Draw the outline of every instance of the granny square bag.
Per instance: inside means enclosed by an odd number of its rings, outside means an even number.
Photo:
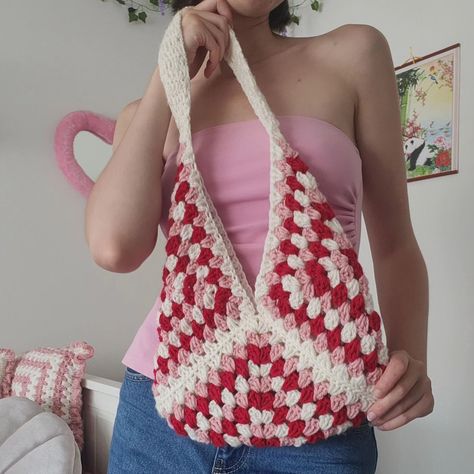
[[[180,9],[166,29],[158,54],[160,74],[170,108],[179,131],[177,168],[168,219],[168,236],[162,277],[161,304],[156,316],[156,331],[159,342],[154,357],[154,377],[152,388],[157,411],[176,433],[213,446],[298,446],[319,441],[360,425],[374,400],[373,387],[382,374],[388,361],[388,350],[382,339],[382,321],[373,306],[367,280],[352,244],[307,166],[281,133],[279,125],[249,68],[234,32],[230,29],[230,42],[225,57],[256,114],[270,137],[270,205],[268,233],[265,240],[263,256],[253,292],[204,184],[194,156],[190,123],[190,79],[182,35]]]

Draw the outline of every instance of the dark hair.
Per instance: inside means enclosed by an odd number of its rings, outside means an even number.
[[[280,32],[284,31],[285,27],[291,23],[291,16],[290,14],[288,0],[285,0],[272,10],[269,15],[269,25],[271,30],[275,32]],[[195,6],[201,2],[201,0],[172,0],[169,2],[173,13],[187,6]]]

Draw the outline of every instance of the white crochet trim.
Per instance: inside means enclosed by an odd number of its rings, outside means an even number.
[[[158,57],[161,78],[180,134],[180,142],[184,147],[184,151],[177,156],[177,166],[182,163],[191,165],[198,182],[197,187],[204,196],[215,227],[211,232],[225,247],[228,254],[224,258],[229,258],[241,285],[245,290],[247,299],[252,306],[255,315],[264,310],[259,300],[268,290],[264,280],[264,275],[273,268],[269,257],[269,251],[279,244],[274,234],[274,229],[280,223],[273,209],[282,198],[273,185],[281,175],[274,165],[277,161],[285,158],[285,152],[293,151],[280,130],[279,122],[271,110],[265,97],[260,90],[244,56],[240,45],[232,28],[230,32],[230,43],[224,58],[229,64],[256,114],[269,135],[270,161],[270,207],[268,215],[268,231],[265,239],[263,256],[256,279],[254,292],[250,285],[215,207],[204,184],[202,176],[198,169],[193,148],[190,124],[190,81],[181,29],[182,9],[176,13],[166,31],[161,44]]]
[[[168,26],[161,41],[158,58],[160,77],[164,87],[169,105],[174,117],[179,132],[180,142],[192,146],[190,113],[191,101],[189,68],[182,34],[181,23],[183,10],[179,10],[175,15]],[[224,58],[232,69],[246,96],[251,106],[272,139],[275,143],[280,142],[287,143],[279,128],[279,123],[270,108],[265,97],[260,90],[244,56],[234,31],[229,29],[230,44],[225,53]],[[193,155],[188,158],[193,159]]]

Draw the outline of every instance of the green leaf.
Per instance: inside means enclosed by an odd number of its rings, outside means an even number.
[[[122,5],[125,5],[125,1],[123,0],[115,0]]]
[[[150,3],[155,6],[158,6],[159,4],[159,0],[149,0],[149,4]]]
[[[146,23],[146,21],[147,15],[145,11],[143,11],[138,14],[139,19],[144,23]]]
[[[300,17],[296,15],[292,14],[290,14],[290,21],[298,25],[299,25],[299,21]]]
[[[135,12],[138,9],[131,7],[128,8],[129,18],[129,22],[137,21],[138,19],[138,17]]]
[[[316,0],[312,0],[311,4],[311,8],[315,11],[319,11],[320,9],[320,2]]]

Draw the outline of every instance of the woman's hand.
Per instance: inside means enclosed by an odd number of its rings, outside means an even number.
[[[190,78],[191,79],[195,76],[201,67],[208,51],[210,52],[209,59],[206,65],[204,72],[205,77],[209,78],[212,73],[223,58],[229,43],[229,27],[232,27],[232,12],[227,0],[203,0],[198,5],[185,7],[182,11],[182,23],[183,39],[188,61]]]
[[[426,367],[424,363],[411,357],[405,350],[396,350],[391,353],[386,369],[374,387],[374,392],[378,399],[373,403],[368,412],[368,420],[380,430],[389,430],[397,428],[416,418],[425,416],[433,412],[434,401],[430,379],[427,375]],[[374,413],[375,417],[370,419],[370,413]]]

